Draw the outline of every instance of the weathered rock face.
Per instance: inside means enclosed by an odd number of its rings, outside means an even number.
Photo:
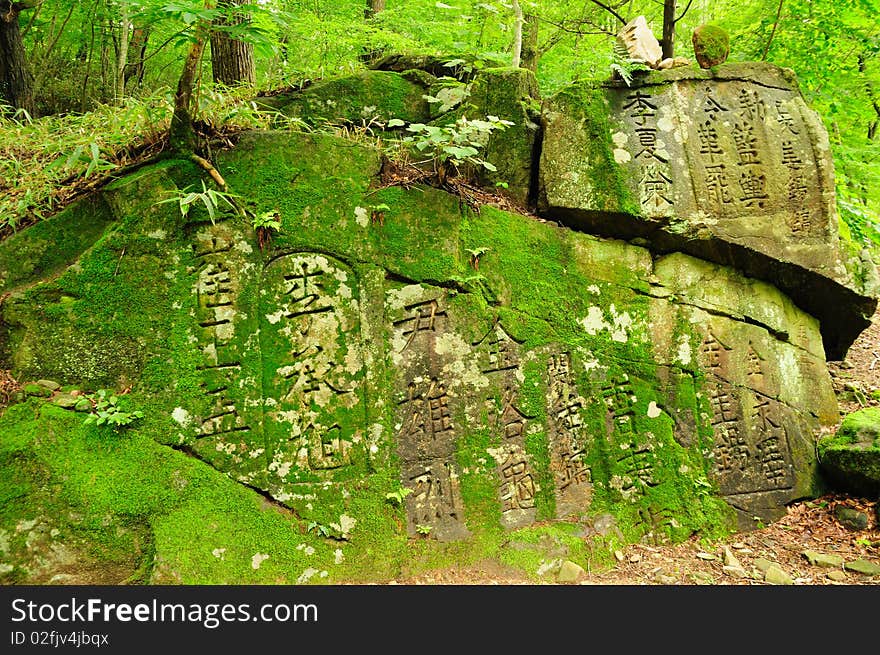
[[[877,301],[871,268],[839,247],[832,164],[826,133],[817,116],[803,103],[791,73],[772,65],[751,63],[721,66],[715,72],[680,69],[652,73],[638,79],[631,88],[619,83],[572,85],[548,101],[540,171],[540,210],[573,226],[617,237],[647,239],[656,251],[680,250],[704,259],[733,266],[752,277],[770,281],[820,321],[828,357],[841,359],[854,338],[866,327]]]
[[[835,436],[820,440],[817,447],[822,473],[836,489],[870,497],[880,497],[880,411],[876,408],[868,408],[851,413],[845,417]]]
[[[837,245],[826,165],[810,115],[781,77],[755,96],[755,83],[732,75],[713,83],[689,71],[636,88],[574,88],[552,99],[541,160],[544,212],[601,233],[644,238],[628,243],[485,206],[475,214],[454,196],[433,188],[374,187],[383,159],[378,150],[325,134],[278,132],[244,134],[234,149],[217,154],[216,165],[252,212],[278,214],[283,227],[262,250],[249,222],[230,214],[213,221],[196,206],[186,218],[164,199],[199,181],[201,171],[185,160],[148,167],[0,244],[0,365],[23,381],[50,379],[63,385],[52,402],[33,396],[0,414],[0,476],[16,496],[0,519],[0,536],[11,535],[9,580],[42,582],[65,565],[42,566],[28,545],[75,532],[83,561],[111,562],[128,577],[156,582],[299,582],[393,575],[413,539],[466,540],[484,552],[532,552],[536,535],[556,518],[599,540],[659,541],[749,527],[782,516],[787,502],[819,493],[816,434],[837,422],[838,410],[826,364],[828,333],[839,347],[855,323],[853,306],[835,305],[844,328],[804,310],[797,279],[860,308],[873,300],[850,276]],[[122,434],[83,424],[83,415],[54,401],[73,389],[132,388],[125,401],[145,419]],[[529,74],[491,70],[496,86],[475,80],[455,112],[504,106],[528,119],[534,91]],[[535,161],[521,161],[541,140],[526,124],[512,139],[490,144],[496,154],[517,153],[504,169],[526,193]],[[775,148],[739,153],[738,129]],[[712,99],[720,108],[692,120],[681,108]],[[806,186],[802,208],[787,196],[801,175]],[[746,128],[748,97],[764,108]],[[716,165],[722,174],[714,196],[706,170]],[[719,137],[701,154],[710,127]],[[505,549],[513,531],[522,549]],[[764,187],[739,184],[752,174]]]

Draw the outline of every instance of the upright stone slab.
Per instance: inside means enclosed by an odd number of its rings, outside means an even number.
[[[838,238],[832,161],[827,136],[818,116],[804,104],[791,71],[764,63],[722,65],[715,72],[681,68],[639,76],[631,87],[621,83],[578,83],[561,91],[546,103],[546,124],[540,168],[540,211],[572,226],[618,237],[647,239],[659,251],[683,251],[708,260],[734,266],[750,276],[772,282],[820,320],[828,357],[841,358],[857,335],[867,326],[876,304],[876,289],[870,285],[864,264],[841,249]]]

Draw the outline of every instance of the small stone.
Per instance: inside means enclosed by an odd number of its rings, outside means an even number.
[[[873,576],[880,575],[880,565],[863,559],[860,559],[844,564],[844,568],[848,571],[854,572],[869,576]]]
[[[789,585],[793,584],[793,579],[777,565],[774,564],[769,567],[764,575],[764,580],[770,584],[779,585]]]
[[[29,396],[44,397],[48,397],[52,395],[52,391],[47,388],[36,383],[28,383],[23,386],[24,392]]]
[[[819,553],[819,552],[808,550],[801,554],[808,560],[811,565],[829,568],[836,568],[841,567],[844,563],[844,558],[839,555]]]
[[[657,575],[657,581],[659,584],[670,585],[675,584],[676,578],[673,576],[662,574]]]
[[[577,564],[569,560],[565,560],[562,564],[557,575],[557,582],[565,584],[566,583],[577,583],[581,578],[585,577],[586,573],[584,569]]]
[[[53,381],[49,380],[42,379],[37,381],[36,385],[37,384],[51,391],[55,391],[59,389],[61,385]]]
[[[764,558],[758,558],[755,559],[753,563],[756,569],[758,569],[761,573],[765,573],[772,566],[774,566],[774,563]]]
[[[79,398],[74,406],[74,410],[78,412],[87,412],[91,411],[92,407],[91,403],[88,399],[84,398]]]
[[[749,575],[744,568],[740,566],[724,565],[722,571],[727,575],[737,578],[745,578],[749,577]]]
[[[702,572],[695,572],[691,574],[691,578],[693,579],[696,584],[704,584],[711,585],[715,584],[714,577],[710,574]]]
[[[642,558],[640,554],[633,554],[629,559],[630,563],[638,563]]]
[[[74,409],[78,402],[77,398],[67,393],[59,393],[52,400],[53,404],[66,409]]]
[[[695,556],[699,559],[707,561],[712,561],[718,559],[714,554],[703,552],[698,552]]]
[[[834,508],[834,516],[846,529],[853,531],[857,531],[866,529],[868,525],[868,515],[858,510],[841,505]]]
[[[624,556],[623,552],[619,550],[615,550],[614,552],[614,556],[619,562],[623,562],[624,558]]]
[[[832,570],[827,573],[827,578],[833,581],[838,582],[846,582],[848,578],[844,572],[840,570]]]
[[[742,565],[732,552],[729,547],[725,546],[723,550],[723,565],[743,569]]]

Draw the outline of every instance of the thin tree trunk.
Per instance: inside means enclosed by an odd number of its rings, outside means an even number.
[[[95,42],[95,26],[94,21],[90,21],[90,40],[86,63],[85,73],[83,79],[80,103],[80,111],[84,113],[87,111],[88,103],[88,85],[91,71]]]
[[[120,37],[116,65],[115,99],[117,105],[121,105],[125,95],[125,71],[127,64],[130,39],[130,21],[128,11],[128,4],[122,3],[120,8],[121,12],[120,23]]]
[[[366,6],[364,12],[364,16],[366,20],[369,20],[386,9],[386,0],[366,0]]]
[[[209,23],[200,22],[195,26],[194,40],[191,45],[178,83],[169,133],[170,144],[173,149],[184,152],[192,152],[195,147],[195,137],[192,124],[192,104],[195,82],[199,74],[201,59],[211,30]],[[217,6],[215,0],[204,0],[204,9],[213,9]]]
[[[220,31],[212,31],[210,36],[212,69],[214,82],[229,86],[240,85],[254,85],[256,81],[253,51],[253,44],[231,39],[227,33]],[[222,18],[214,23],[219,26],[232,26],[241,24],[251,19],[247,14],[241,12],[228,13]],[[219,8],[228,9],[244,4],[248,0],[219,0]]]
[[[766,61],[770,48],[779,24],[784,1],[785,0],[780,0],[772,30],[762,54],[761,61]]]
[[[150,34],[150,27],[135,27],[132,32],[130,45],[130,49],[134,54],[133,61],[129,61],[126,67],[124,77],[126,85],[129,85],[131,79],[134,78],[136,87],[140,87],[143,81],[145,69],[145,57]]]
[[[675,22],[676,23],[675,13],[677,2],[676,0],[664,0],[663,25],[663,32],[661,44],[662,50],[662,56],[664,59],[674,57]]]
[[[518,0],[513,0],[514,22],[514,41],[513,48],[512,67],[519,68],[521,63],[523,23],[523,12]]]
[[[19,23],[19,15],[21,11],[33,8],[35,3],[31,1],[13,2],[9,0],[0,0],[0,95],[4,102],[17,109],[22,109],[32,116],[36,114],[33,87],[33,77],[29,69],[22,41]]]
[[[538,42],[539,32],[539,23],[536,14],[526,14],[525,19],[525,31],[523,39],[522,58],[521,67],[531,70],[536,73],[538,61],[540,55]]]

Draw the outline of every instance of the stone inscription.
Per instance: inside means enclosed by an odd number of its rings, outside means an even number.
[[[201,375],[201,386],[207,400],[208,409],[200,418],[196,439],[218,439],[238,433],[250,432],[253,428],[250,421],[245,417],[241,404],[230,391],[230,387],[238,382],[241,371],[241,354],[233,342],[236,317],[235,303],[238,281],[229,262],[233,237],[219,226],[214,226],[211,230],[199,234],[192,251],[197,261],[196,269],[197,279],[195,288],[196,302],[197,340],[204,359],[197,367]]]
[[[469,535],[464,523],[457,471],[454,459],[457,435],[457,427],[453,418],[452,406],[454,399],[450,393],[441,358],[436,352],[435,344],[447,331],[448,313],[439,297],[426,297],[397,308],[389,308],[395,353],[399,358],[398,369],[405,386],[399,396],[396,414],[398,418],[397,447],[401,462],[401,483],[413,491],[406,499],[408,533],[412,536],[429,529],[432,537],[445,541],[463,538]],[[420,288],[419,293],[429,296],[433,292]]]
[[[640,90],[636,90],[625,98],[623,110],[632,122],[636,142],[631,153],[633,161],[639,165],[639,197],[642,209],[648,216],[665,216],[674,205],[673,182],[670,171],[668,155],[663,144],[658,137],[657,115],[658,105],[654,97]]]
[[[363,364],[360,346],[359,292],[355,275],[346,264],[325,255],[299,252],[277,256],[264,267],[260,303],[260,348],[263,355],[264,399],[268,420],[265,427],[267,445],[270,449],[270,478],[283,490],[288,485],[307,481],[332,480],[336,471],[352,465],[352,453],[364,420],[362,392]]]
[[[735,386],[728,381],[725,371],[734,352],[726,347],[709,331],[701,346],[701,357],[708,376],[708,392],[712,415],[711,420],[715,439],[712,454],[714,465],[713,472],[723,495],[729,495],[770,491],[790,488],[794,482],[789,449],[784,405],[752,389]],[[744,362],[750,381],[759,382],[763,379],[759,359],[751,346],[744,355]]]
[[[778,215],[778,222],[788,234],[823,237],[827,226],[822,217],[822,197],[810,133],[797,105],[794,92],[756,87],[742,82],[730,82],[722,85],[699,83],[662,87],[628,89],[616,95],[617,111],[623,132],[613,135],[619,149],[618,161],[626,163],[644,216],[657,218],[701,210],[713,215],[735,220],[750,216]]]
[[[577,393],[572,370],[570,352],[550,356],[548,364],[548,399],[550,427],[550,460],[556,489],[557,517],[562,518],[585,511],[589,506],[592,488],[591,472],[585,462],[585,442],[584,427],[581,414],[585,407],[585,400]]]
[[[501,438],[500,456],[496,457],[502,513],[501,523],[509,529],[533,523],[536,513],[536,497],[538,489],[525,449],[525,433],[527,422],[534,417],[527,416],[519,407],[517,373],[520,369],[520,344],[510,336],[500,323],[496,323],[488,333],[473,345],[482,373],[492,379],[502,391],[500,404],[493,399],[486,401],[490,424]]]

